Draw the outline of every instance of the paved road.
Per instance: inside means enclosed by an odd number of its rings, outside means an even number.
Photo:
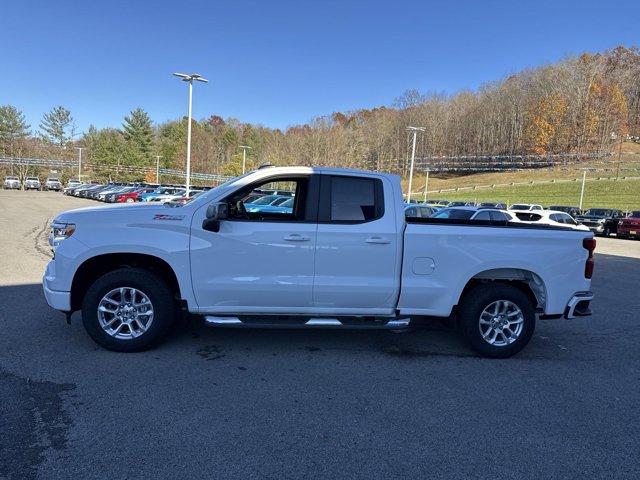
[[[436,325],[411,333],[374,332],[219,330],[196,326],[181,332],[155,351],[123,355],[100,349],[86,336],[76,314],[68,327],[61,314],[47,308],[38,283],[48,256],[40,241],[48,219],[58,211],[89,203],[45,192],[0,192],[0,461],[0,478],[22,479],[227,478],[516,478],[640,478],[640,351],[638,347],[640,308],[640,242],[606,239],[600,240],[593,286],[597,296],[591,319],[540,322],[530,346],[511,360],[486,360],[471,355],[454,333]]]

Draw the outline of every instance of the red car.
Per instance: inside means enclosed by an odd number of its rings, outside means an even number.
[[[142,188],[134,191],[120,194],[116,196],[116,203],[130,203],[139,201],[139,195],[145,193],[153,192],[156,188],[147,187],[146,188]]]
[[[617,237],[622,238],[640,238],[640,211],[633,211],[629,216],[621,220],[618,226],[617,233]]]

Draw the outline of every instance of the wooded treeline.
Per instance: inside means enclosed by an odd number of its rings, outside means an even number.
[[[229,175],[240,173],[242,156],[239,145],[248,145],[249,167],[269,162],[278,165],[323,165],[405,172],[410,140],[405,128],[410,125],[426,127],[426,133],[419,135],[418,156],[458,156],[604,152],[613,150],[617,140],[628,135],[640,136],[640,49],[621,46],[609,51],[566,58],[559,62],[530,69],[482,86],[476,91],[464,91],[453,94],[422,94],[414,90],[406,91],[393,105],[347,112],[336,112],[284,130],[274,129],[213,115],[203,120],[193,122],[192,170]],[[155,167],[156,154],[161,156],[161,166],[181,169],[184,165],[186,136],[186,118],[154,125],[145,111],[138,108],[126,117],[121,128],[98,129],[91,127],[82,135],[76,136],[72,115],[61,106],[44,115],[38,130],[33,132],[18,109],[9,105],[0,108],[0,155],[54,158],[76,158],[76,147],[84,147],[83,157],[97,175],[108,176],[125,166],[138,168]]]

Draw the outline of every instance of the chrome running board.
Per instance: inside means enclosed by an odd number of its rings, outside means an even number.
[[[283,317],[273,316],[223,316],[205,315],[204,320],[207,325],[222,327],[249,328],[331,328],[354,329],[384,329],[391,330],[407,328],[410,324],[410,318],[391,318],[365,317],[345,317],[339,318],[309,317],[299,316],[301,317],[287,316]]]

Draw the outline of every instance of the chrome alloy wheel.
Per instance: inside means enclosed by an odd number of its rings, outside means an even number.
[[[136,338],[145,333],[153,322],[154,313],[152,304],[147,295],[141,291],[131,287],[121,287],[112,290],[105,294],[98,305],[97,314],[100,325],[107,334],[117,339],[128,340]]]
[[[500,347],[509,345],[518,339],[523,330],[524,320],[524,315],[520,308],[514,303],[508,300],[498,300],[488,305],[481,314],[479,320],[479,328],[482,338],[488,343],[493,346]]]

